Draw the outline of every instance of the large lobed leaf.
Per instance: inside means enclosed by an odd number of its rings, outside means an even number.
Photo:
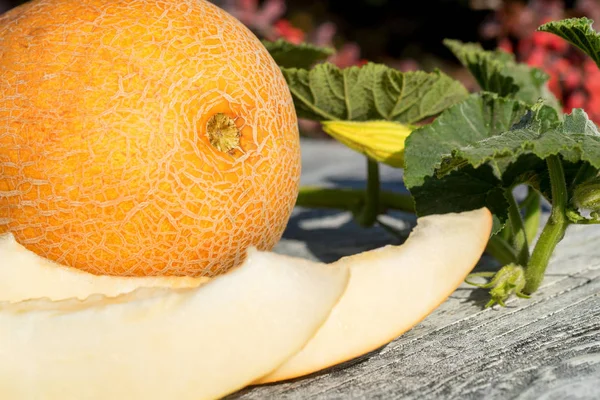
[[[298,68],[309,68],[316,63],[324,60],[335,53],[334,49],[326,47],[321,47],[308,43],[295,44],[281,39],[274,41],[269,41],[263,40],[262,42],[275,61],[280,67],[289,68],[295,67]]]
[[[572,18],[559,21],[550,22],[545,24],[538,28],[538,30],[555,34],[561,37],[580,49],[590,56],[600,68],[600,34],[594,31],[592,27],[593,20],[586,18]]]
[[[525,104],[513,99],[501,98],[494,94],[484,92],[471,95],[467,100],[450,108],[443,113],[431,124],[414,131],[406,141],[405,154],[405,183],[414,198],[417,215],[425,215],[474,209],[485,206],[491,210],[495,218],[495,232],[506,221],[508,205],[503,195],[502,182],[487,165],[476,168],[466,166],[449,174],[439,177],[435,174],[441,166],[443,159],[451,154],[453,150],[505,132],[523,117],[527,109]]]
[[[462,84],[439,71],[430,73],[420,72],[404,72],[379,64],[369,63],[361,67],[357,66],[341,69],[329,63],[322,63],[309,70],[293,68],[282,68],[283,72],[291,91],[299,117],[321,121],[326,120],[366,121],[373,120],[385,120],[411,124],[440,113],[443,110],[467,97],[468,93]]]
[[[491,211],[494,217],[493,233],[497,233],[508,218],[507,214],[508,204],[505,198],[501,183],[493,174],[487,166],[476,169],[468,166],[460,170],[454,172],[439,179],[434,176],[425,177],[424,184],[410,189],[412,195],[415,202],[415,209],[418,216],[456,212],[463,210],[471,210],[486,207]]]
[[[449,171],[454,167],[467,164],[477,167],[486,163],[493,165],[496,176],[503,177],[510,165],[518,162],[519,158],[525,155],[532,154],[542,160],[552,155],[560,155],[565,160],[572,163],[583,161],[587,162],[596,168],[600,168],[600,134],[596,126],[582,109],[574,109],[571,115],[566,115],[563,123],[547,124],[548,117],[539,115],[546,110],[530,111],[525,119],[511,130],[499,135],[473,143],[469,146],[456,149],[444,161]]]
[[[464,43],[457,40],[445,39],[443,42],[466,68],[470,71],[482,90],[496,93],[501,96],[508,96],[513,95],[519,91],[519,87],[512,76],[506,73],[504,66],[509,63],[515,63],[510,54],[499,51],[485,51],[478,43]]]
[[[463,211],[486,206],[495,214],[496,230],[507,218],[507,205],[503,194],[514,185],[527,182],[540,190],[550,199],[545,159],[552,155],[560,155],[564,161],[569,182],[584,162],[600,169],[600,134],[583,110],[576,109],[561,122],[555,110],[548,106],[538,104],[531,108],[515,100],[510,100],[484,93],[480,95],[473,95],[467,100],[447,110],[433,123],[417,130],[408,138],[405,153],[405,181],[415,200],[418,215]]]
[[[492,92],[504,97],[513,97],[528,104],[535,104],[539,99],[543,99],[555,108],[560,109],[558,101],[545,84],[550,77],[541,70],[522,63],[516,63],[513,55],[502,51],[486,51],[478,43],[464,43],[457,40],[445,39],[444,43],[470,72],[474,77],[483,91]]]
[[[405,160],[406,169],[404,179],[408,188],[414,188],[422,185],[427,177],[434,176],[436,170],[440,167],[444,157],[451,154],[453,150],[475,143],[479,141],[505,132],[525,115],[527,108],[525,104],[516,100],[503,98],[491,93],[482,92],[481,94],[473,94],[466,100],[448,109],[432,123],[416,130],[406,139]]]

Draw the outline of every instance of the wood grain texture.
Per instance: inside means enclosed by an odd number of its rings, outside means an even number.
[[[419,399],[600,399],[600,245],[600,227],[571,227],[555,253],[541,289],[529,300],[515,298],[508,301],[506,308],[482,309],[488,298],[485,291],[464,284],[444,303],[421,323],[393,342],[363,357],[307,377],[288,382],[248,388],[227,398],[230,399],[389,399],[396,398]],[[350,214],[333,211],[297,209],[277,251],[330,262],[342,256],[396,241],[380,228],[365,230],[352,223]],[[364,177],[364,159],[334,143],[326,144],[303,141],[303,184],[360,185]],[[400,190],[401,171],[384,168],[382,174],[384,185]],[[415,220],[398,212],[395,223],[400,229],[409,230]],[[490,260],[483,258],[479,269],[490,268]]]

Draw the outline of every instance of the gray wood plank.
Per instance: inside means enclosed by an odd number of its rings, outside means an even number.
[[[389,344],[363,357],[318,373],[292,381],[247,388],[227,398],[234,399],[346,399],[387,399],[396,398],[419,399],[461,398],[472,399],[600,399],[600,245],[600,226],[571,227],[552,260],[542,287],[531,300],[511,299],[505,308],[482,309],[488,297],[485,291],[464,284],[441,306],[417,326]],[[282,241],[275,251],[325,261],[332,261],[342,256],[396,241],[382,229],[363,229],[353,223],[349,214],[334,211],[297,209]],[[340,185],[360,185],[364,177],[364,159],[337,144],[303,141],[303,184]],[[386,185],[402,191],[400,171],[384,168],[382,175]],[[408,230],[414,223],[414,218],[396,213],[397,226]],[[483,258],[480,268],[488,268],[491,260]]]

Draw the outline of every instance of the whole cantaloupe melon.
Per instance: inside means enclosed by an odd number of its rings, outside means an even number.
[[[290,94],[280,70],[257,38],[235,18],[205,0],[33,0],[0,16],[0,233],[11,232],[21,245],[50,260],[98,274],[125,275],[213,275],[240,264],[249,245],[268,250],[280,239],[297,196],[300,168],[300,155],[297,121]]]

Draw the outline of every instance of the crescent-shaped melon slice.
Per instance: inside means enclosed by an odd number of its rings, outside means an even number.
[[[103,294],[110,297],[130,292],[140,287],[168,287],[172,288],[195,287],[209,280],[209,278],[179,277],[172,276],[156,277],[132,277],[98,276],[76,269],[63,266],[41,257],[17,243],[12,234],[0,235],[0,301],[16,302],[30,299],[46,297],[52,300],[61,300],[71,298],[84,299],[93,294]]]
[[[99,399],[155,399],[200,400],[220,397],[239,389],[271,371],[301,349],[325,320],[348,283],[348,269],[342,266],[335,268],[281,255],[251,251],[241,267],[217,277],[198,287],[185,289],[143,288],[113,298],[97,295],[82,301],[74,299],[55,302],[45,299],[32,300],[16,303],[0,303],[0,398],[5,399]]]
[[[350,281],[344,294],[333,310],[328,319],[302,350],[279,368],[255,383],[272,382],[302,376],[362,355],[389,342],[421,321],[449,296],[460,284],[477,263],[488,241],[491,232],[492,220],[490,213],[486,208],[468,212],[426,216],[418,219],[416,227],[402,246],[390,246],[341,259],[331,267],[350,267]]]

